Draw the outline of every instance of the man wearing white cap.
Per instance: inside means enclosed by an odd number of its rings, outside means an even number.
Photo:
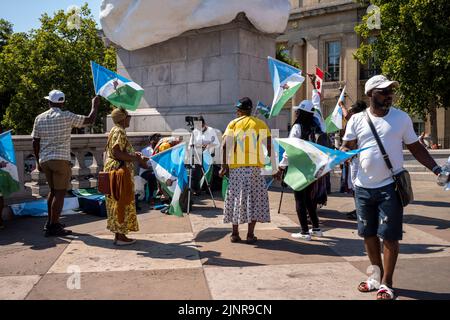
[[[364,238],[366,250],[372,265],[379,268],[381,284],[372,277],[358,285],[359,292],[367,292],[378,290],[377,300],[391,300],[395,298],[394,292],[392,288],[394,271],[399,251],[399,242],[402,238],[403,228],[403,205],[396,191],[392,173],[397,174],[403,171],[403,160],[402,143],[404,143],[418,161],[437,175],[442,171],[426,150],[420,143],[413,129],[412,122],[408,114],[391,106],[393,101],[393,88],[399,86],[398,82],[388,80],[384,75],[377,75],[368,80],[365,86],[365,93],[370,99],[370,106],[369,110],[353,115],[348,122],[341,150],[346,151],[358,148],[369,148],[360,153],[358,158],[359,168],[355,181],[355,202],[358,219],[358,234]],[[385,150],[387,157],[384,157],[372,131],[370,121]],[[383,242],[384,266],[381,255],[381,238]],[[388,157],[392,166],[392,172],[388,167],[386,159]]]
[[[97,95],[92,101],[92,108],[89,116],[77,115],[69,111],[62,111],[65,103],[65,97],[64,93],[58,90],[52,90],[45,99],[49,101],[49,110],[41,114],[36,117],[32,133],[34,154],[37,160],[37,167],[40,172],[44,172],[50,188],[50,192],[48,196],[48,220],[44,228],[46,237],[53,236],[64,236],[70,234],[71,230],[65,230],[64,225],[59,222],[60,215],[64,204],[64,198],[70,182],[71,174],[71,144],[70,146],[72,128],[80,128],[85,126],[94,124],[97,115],[100,99]]]

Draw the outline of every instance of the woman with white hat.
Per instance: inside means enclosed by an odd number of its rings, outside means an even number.
[[[311,240],[311,235],[322,237],[322,232],[319,226],[319,221],[317,213],[317,207],[319,199],[319,190],[322,183],[316,181],[300,191],[294,191],[297,213],[301,227],[301,231],[298,233],[294,233],[290,236],[294,238],[306,240]],[[294,107],[296,118],[296,120],[290,132],[289,138],[296,138],[314,142],[316,142],[316,133],[322,133],[322,131],[314,119],[314,104],[309,100],[304,100],[296,107]],[[282,160],[279,165],[279,169],[276,175],[277,178],[281,178],[288,165],[288,161],[287,154],[285,153]],[[308,214],[312,224],[312,228],[309,230],[308,221]]]

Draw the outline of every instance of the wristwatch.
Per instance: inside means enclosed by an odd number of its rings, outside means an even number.
[[[433,173],[437,175],[438,175],[442,172],[442,168],[438,165],[436,165],[432,170]]]

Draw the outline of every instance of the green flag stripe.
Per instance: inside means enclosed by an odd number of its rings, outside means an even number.
[[[140,101],[144,94],[144,90],[137,90],[128,85],[125,85],[117,88],[116,92],[112,94],[106,99],[110,102],[117,107],[122,107],[132,111],[136,110],[138,106]]]
[[[306,153],[294,147],[289,144],[281,143],[286,152],[288,156],[289,162],[288,170],[285,178],[285,182],[289,185],[293,187],[293,189],[297,191],[301,191],[315,180],[315,176],[316,166],[315,164]]]
[[[301,83],[289,89],[284,91],[282,95],[278,101],[273,107],[270,112],[269,118],[276,116],[280,113],[283,107],[288,101],[298,90],[301,86],[302,85]]]
[[[10,173],[3,170],[0,170],[0,190],[3,195],[4,196],[8,196],[13,193],[17,192],[20,190],[20,186],[19,182],[14,179],[10,174]]]
[[[326,126],[326,133],[332,133],[336,132],[340,130],[334,123],[332,120],[332,115],[331,115],[325,120]]]

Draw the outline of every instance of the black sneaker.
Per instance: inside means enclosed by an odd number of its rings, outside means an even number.
[[[50,224],[47,222],[44,226],[43,230],[44,232],[48,230],[46,229],[48,229]],[[62,228],[65,228],[66,226],[65,224],[61,223],[57,223],[56,225]]]
[[[347,213],[346,215],[349,220],[357,220],[357,217],[356,210],[354,210],[352,211]]]
[[[45,237],[63,237],[68,235],[72,235],[70,234],[74,233],[70,230],[66,230],[62,225],[62,224],[57,223],[59,224],[50,225],[50,226],[45,232]]]
[[[169,212],[169,207],[166,207],[160,210],[160,212],[164,214],[169,214],[168,210]]]

